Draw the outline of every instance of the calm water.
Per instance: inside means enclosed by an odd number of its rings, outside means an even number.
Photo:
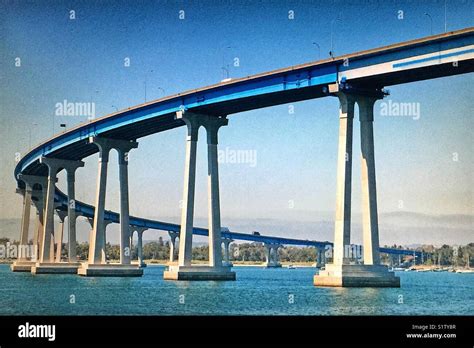
[[[235,315],[417,315],[474,315],[474,274],[398,272],[403,286],[398,289],[368,288],[317,288],[312,285],[312,276],[316,270],[310,268],[292,269],[267,269],[252,267],[234,267],[238,280],[234,282],[175,282],[162,280],[164,266],[147,266],[143,278],[85,278],[72,275],[43,275],[33,276],[28,273],[12,273],[7,265],[0,265],[0,315],[90,315],[99,314],[176,315],[180,314]],[[69,303],[71,294],[75,295],[76,304]],[[399,304],[400,294],[403,298],[403,303]]]

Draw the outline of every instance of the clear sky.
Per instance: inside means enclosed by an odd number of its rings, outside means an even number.
[[[215,83],[224,77],[222,66],[229,66],[230,77],[235,78],[328,57],[332,25],[334,52],[339,55],[427,36],[431,31],[435,34],[444,32],[444,1],[344,1],[48,1],[26,2],[0,1],[0,146],[0,218],[20,218],[21,200],[14,192],[13,170],[16,152],[24,153],[29,147],[60,131],[60,123],[66,123],[68,128],[87,119],[82,116],[55,116],[55,104],[63,101],[96,103],[96,115],[100,116],[144,102],[146,81],[148,100]],[[220,170],[222,219],[253,217],[284,218],[294,216],[294,211],[333,214],[335,202],[335,177],[338,127],[338,101],[332,97],[293,104],[294,113],[285,105],[232,115],[228,126],[220,131],[220,149],[256,151],[257,165],[221,163]],[[420,107],[420,118],[381,116],[379,101],[375,110],[375,134],[379,212],[405,211],[432,214],[473,214],[473,109],[473,74],[391,87],[389,101],[417,103]],[[130,154],[130,183],[131,213],[145,217],[178,217],[182,191],[185,131],[181,128],[141,139],[139,148]],[[473,26],[474,1],[446,1],[447,31]],[[95,188],[96,156],[91,156],[77,173],[78,198],[92,204]],[[207,215],[205,141],[199,145],[196,215]],[[356,121],[354,143],[354,214],[359,211],[360,176],[358,123]],[[107,208],[118,210],[116,156],[111,156]],[[21,67],[15,67],[15,58],[21,58]],[[123,66],[126,58],[130,58],[130,67]],[[240,66],[233,66],[234,58],[238,58]],[[70,10],[75,11],[75,19],[70,19]],[[289,11],[294,11],[294,19],[289,19]]]

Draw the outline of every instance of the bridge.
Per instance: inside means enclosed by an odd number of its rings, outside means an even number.
[[[335,96],[340,100],[336,206],[333,262],[313,278],[316,286],[399,286],[399,278],[380,263],[380,252],[413,254],[413,252],[379,248],[379,240],[373,131],[373,110],[375,102],[388,95],[384,87],[418,81],[474,72],[474,27],[456,31],[246,77],[228,81],[166,97],[117,112],[77,126],[42,143],[31,150],[20,160],[15,169],[18,191],[23,197],[23,214],[20,237],[20,245],[27,244],[30,210],[32,204],[36,207],[38,228],[33,239],[39,255],[38,261],[30,261],[22,253],[12,270],[29,270],[33,273],[76,273],[83,276],[109,275],[122,276],[135,276],[143,274],[143,270],[130,259],[130,236],[136,230],[141,244],[141,235],[146,228],[170,231],[172,250],[179,235],[179,253],[177,262],[171,252],[171,262],[164,274],[165,279],[183,280],[232,280],[236,278],[228,262],[228,244],[233,240],[259,241],[267,244],[267,260],[278,255],[278,246],[283,244],[312,245],[320,249],[332,243],[321,241],[307,241],[226,231],[221,228],[217,152],[219,128],[229,125],[229,116],[245,111],[299,101]],[[128,193],[128,153],[138,147],[138,139],[179,127],[187,128],[182,218],[180,225],[130,216]],[[352,151],[354,109],[358,105],[361,131],[363,218],[363,264],[351,264],[344,251],[350,246]],[[194,199],[198,130],[202,126],[207,132],[209,225],[208,229],[194,227]],[[75,170],[84,165],[83,158],[99,153],[95,204],[91,206],[75,200]],[[119,158],[120,213],[105,211],[108,160],[111,148],[117,150]],[[82,215],[90,220],[92,228],[87,262],[78,263],[75,252],[76,238],[76,218]],[[120,223],[120,262],[116,264],[105,263],[105,228],[109,222]],[[60,258],[54,256],[54,214],[59,215],[62,225],[57,240],[61,242],[66,216],[68,223],[68,262],[61,262]],[[192,264],[192,234],[209,236],[209,264],[205,266]],[[67,194],[56,188],[57,173],[65,169],[67,180]],[[224,263],[221,253],[224,240]]]

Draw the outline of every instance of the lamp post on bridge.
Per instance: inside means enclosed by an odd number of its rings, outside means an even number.
[[[341,20],[338,15],[338,17],[332,20],[331,21],[331,26],[330,41],[330,45],[331,49],[329,53],[331,58],[334,58],[334,54],[333,39],[333,26],[336,21],[341,21]]]
[[[229,50],[233,47],[229,46],[226,46],[223,51],[222,54],[222,69],[224,73],[223,76],[223,80],[221,81],[226,81],[230,79],[230,67],[228,63],[226,63],[226,58],[225,56],[227,51],[225,50]]]
[[[316,46],[318,49],[318,60],[320,60],[320,50],[321,52],[320,45],[316,42],[311,43]]]
[[[430,35],[433,35],[433,20],[430,14],[426,12],[425,11],[424,16],[427,16],[430,20]]]

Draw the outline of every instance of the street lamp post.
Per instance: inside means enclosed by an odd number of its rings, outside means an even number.
[[[165,90],[161,87],[157,87],[157,89],[163,93],[163,96],[165,96]]]
[[[321,49],[320,51],[320,45],[316,42],[311,43],[316,46],[317,46],[318,50],[318,60],[320,60],[320,53]]]
[[[428,17],[430,20],[430,34],[433,35],[433,22],[432,18],[430,14],[425,12],[424,15]]]
[[[227,51],[226,52],[226,48],[228,50],[231,49],[231,46],[226,46],[222,53],[222,70],[225,72],[224,79],[229,79],[230,75],[229,69],[230,70],[229,64],[226,64],[226,58],[225,56]]]
[[[333,39],[333,26],[336,21],[341,21],[339,17],[337,17],[331,21],[331,26],[330,41],[331,45],[330,56],[332,57],[334,56]]]

